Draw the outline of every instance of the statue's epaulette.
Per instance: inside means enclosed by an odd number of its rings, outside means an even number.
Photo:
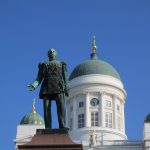
[[[50,62],[47,61],[45,61],[40,63],[44,64],[48,64]]]
[[[42,68],[45,64],[46,66],[46,62],[40,62],[38,66],[40,68]]]

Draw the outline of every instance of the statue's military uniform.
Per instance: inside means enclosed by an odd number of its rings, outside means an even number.
[[[66,68],[66,64],[63,62],[58,61],[54,60],[55,61],[51,61],[40,63],[39,66],[39,70],[38,75],[36,80],[40,83],[42,82],[41,89],[40,88],[39,98],[44,100],[44,110],[46,110],[44,113],[44,117],[47,122],[45,122],[46,127],[51,127],[51,110],[50,112],[51,104],[51,100],[55,100],[56,101],[58,117],[59,125],[60,128],[62,128],[65,126],[64,123],[65,116],[64,111],[64,94],[67,94],[68,92],[67,86]]]
[[[40,99],[47,98],[47,96],[51,95],[52,94],[58,94],[63,92],[67,92],[66,85],[65,86],[66,80],[66,64],[64,62],[54,61],[50,61],[48,62],[40,63],[39,66],[39,71],[38,76],[37,78],[39,82],[42,82],[41,88],[39,96]]]

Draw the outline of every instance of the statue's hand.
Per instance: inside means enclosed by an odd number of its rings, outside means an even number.
[[[27,85],[27,90],[32,91],[36,90],[35,89],[39,84],[40,83],[36,80],[31,84]]]
[[[27,85],[27,90],[30,91],[34,91],[35,89],[35,88],[32,84],[28,84],[30,85]]]

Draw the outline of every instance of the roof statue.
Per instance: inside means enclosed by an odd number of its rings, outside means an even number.
[[[89,134],[89,140],[90,146],[89,144],[90,147],[98,145],[97,144],[97,135],[95,130],[92,130]]]

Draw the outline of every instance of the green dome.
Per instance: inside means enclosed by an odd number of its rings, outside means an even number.
[[[26,124],[35,125],[44,125],[44,121],[42,117],[35,111],[31,111],[33,112],[29,113],[23,117],[20,123],[22,125]]]
[[[146,123],[150,123],[150,112],[145,118],[144,122]]]
[[[70,76],[69,80],[71,80],[77,77],[85,75],[94,74],[99,74],[108,75],[116,78],[120,80],[121,80],[119,75],[117,71],[113,68],[113,66],[108,63],[97,58],[96,54],[93,54],[96,56],[92,56],[91,55],[92,59],[84,62],[75,67],[75,68],[72,72]]]

